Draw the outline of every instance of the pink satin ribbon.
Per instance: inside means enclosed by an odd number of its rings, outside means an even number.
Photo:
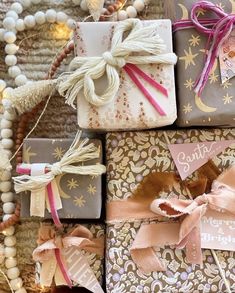
[[[60,221],[57,210],[55,205],[55,201],[54,199],[55,197],[53,191],[52,185],[50,182],[46,187],[47,191],[49,204],[51,212],[51,215],[54,223],[58,228],[62,227],[62,223]],[[22,165],[17,165],[16,170],[17,173],[21,174],[30,175],[31,173],[31,169],[29,168],[22,167]],[[45,174],[47,172],[46,168],[45,170]]]
[[[42,225],[39,231],[39,239],[38,241],[39,245],[33,252],[33,259],[40,262],[42,265],[40,275],[40,284],[46,286],[50,286],[54,276],[56,285],[67,285],[72,288],[72,281],[79,283],[79,276],[81,281],[80,285],[95,293],[104,293],[93,273],[90,267],[89,268],[90,276],[83,276],[85,270],[87,270],[88,262],[87,264],[86,256],[81,253],[77,255],[76,250],[79,251],[82,249],[88,252],[95,253],[98,255],[103,256],[104,248],[104,237],[94,238],[91,232],[85,226],[78,225],[66,235],[62,237],[56,235],[56,233],[52,226],[46,225]],[[75,251],[68,255],[68,250],[75,246]],[[77,273],[82,266],[83,268],[80,274]],[[69,273],[70,266],[74,269]],[[78,261],[79,257],[81,261]]]
[[[202,259],[200,225],[201,218],[205,215],[207,211],[212,210],[235,215],[235,165],[221,174],[213,183],[211,192],[200,196],[193,200],[182,200],[177,198],[169,199],[157,199],[152,202],[148,208],[149,212],[162,219],[167,216],[172,222],[163,222],[148,224],[143,224],[138,232],[130,249],[131,256],[136,264],[145,274],[154,271],[164,271],[166,268],[163,261],[158,258],[153,248],[168,245],[173,245],[177,248],[186,248],[186,255],[188,262],[195,264],[202,264]],[[124,221],[123,215],[119,216],[117,210],[118,206],[114,200],[107,205],[108,211],[108,221],[113,222],[120,220]],[[133,205],[133,202],[121,201],[126,206],[126,210]],[[137,212],[134,219],[140,219]],[[132,220],[134,217],[133,213],[131,210]],[[119,206],[119,210],[123,207]]]
[[[145,80],[147,82],[152,86],[162,93],[164,96],[168,97],[168,94],[167,89],[153,79],[136,66],[136,65],[128,63],[123,68],[128,75],[138,88],[148,100],[151,104],[161,116],[165,116],[167,114],[166,113],[158,103],[155,97],[152,96],[152,95],[145,87],[141,82],[138,77],[138,76]]]
[[[208,36],[208,39],[205,51],[208,52],[205,60],[205,64],[201,74],[200,75],[194,86],[195,88],[195,92],[200,96],[208,80],[211,70],[218,55],[220,49],[225,40],[226,40],[232,31],[233,27],[235,23],[235,14],[228,14],[223,11],[223,9],[208,1],[201,1],[194,4],[191,11],[191,20],[183,20],[177,21],[174,25],[174,31],[181,29],[185,29],[195,27],[199,32]],[[205,11],[214,12],[218,17],[218,19],[198,19],[197,14],[198,9],[204,9]]]

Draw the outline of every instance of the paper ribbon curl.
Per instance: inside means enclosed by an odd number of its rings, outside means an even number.
[[[53,279],[54,279],[56,286],[65,285],[72,287],[72,280],[76,285],[77,283],[94,293],[104,293],[89,264],[86,256],[82,252],[81,250],[103,256],[104,252],[104,237],[94,238],[91,232],[85,227],[81,225],[78,225],[74,228],[66,235],[62,236],[57,234],[53,227],[48,225],[42,225],[39,230],[39,237],[38,242],[39,246],[33,251],[33,260],[41,262],[40,281],[41,286],[51,286]]]
[[[57,209],[62,208],[62,205],[55,177],[63,173],[68,173],[82,175],[88,175],[95,176],[100,175],[106,172],[106,168],[103,164],[85,165],[81,165],[85,162],[99,157],[99,150],[93,143],[87,144],[89,140],[85,139],[80,142],[81,132],[78,132],[71,146],[61,159],[60,161],[53,164],[21,164],[17,167],[17,172],[25,175],[23,175],[13,178],[14,182],[14,186],[16,193],[27,191],[31,191],[31,215],[44,217],[45,205],[48,207],[54,221],[57,226],[61,226],[57,211]],[[39,165],[42,171],[39,175],[32,174],[32,170]]]
[[[141,217],[153,219],[159,218],[160,219],[168,218],[172,221],[147,224],[141,225],[130,249],[132,258],[139,268],[145,273],[149,273],[153,271],[166,271],[165,263],[157,257],[153,247],[162,247],[166,245],[171,245],[179,249],[186,248],[186,256],[189,263],[196,264],[202,264],[202,259],[200,225],[201,218],[205,215],[207,211],[212,210],[228,214],[235,216],[235,164],[220,175],[213,181],[211,191],[206,194],[197,197],[193,200],[182,200],[177,198],[165,199],[154,199],[148,206],[142,207],[132,200],[114,201],[109,203],[107,217],[111,223],[119,220],[123,221],[128,218],[128,208],[135,208],[135,211],[130,211],[131,218],[141,219]],[[141,215],[139,218],[138,211],[140,211]],[[117,211],[117,206],[119,209],[119,214]]]

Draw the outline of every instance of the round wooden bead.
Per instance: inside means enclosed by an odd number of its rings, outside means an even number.
[[[56,16],[56,21],[59,23],[65,23],[66,22],[68,17],[67,16],[64,12],[58,12]]]
[[[0,124],[0,128],[3,129],[7,129],[5,128],[10,129],[12,126],[12,122],[4,118],[2,118]]]
[[[7,258],[5,261],[5,265],[7,269],[14,267],[17,265],[17,259],[15,258]]]
[[[3,234],[7,236],[12,236],[13,235],[15,231],[15,227],[13,226],[11,226],[9,227],[5,229],[4,228]]]
[[[15,28],[16,22],[14,18],[12,17],[5,17],[5,19],[3,21],[3,27],[8,30],[13,30]]]
[[[26,84],[27,81],[27,77],[23,74],[18,75],[15,79],[15,82],[17,86],[20,86]]]
[[[74,20],[72,19],[68,19],[67,22],[67,26],[71,29],[75,29],[76,25]]]
[[[16,78],[15,77],[21,74],[21,71],[19,67],[17,66],[12,66],[8,68],[8,73],[12,78]]]
[[[13,216],[13,214],[5,214],[3,217],[3,222],[7,221],[7,220]]]
[[[108,11],[111,13],[113,13],[115,10],[113,6],[114,5],[109,5],[108,7]]]
[[[12,202],[14,198],[14,196],[13,192],[4,192],[3,194],[2,192],[1,198],[2,202],[6,203],[7,202]]]
[[[13,130],[11,129],[2,129],[1,132],[1,137],[4,138],[9,138],[13,136]]]
[[[14,43],[16,40],[16,34],[14,32],[10,31],[6,32],[4,34],[4,40],[9,44]]]
[[[125,10],[122,10],[118,11],[118,20],[122,21],[123,20],[127,19],[128,17],[128,15],[126,11]]]
[[[9,149],[5,149],[5,152],[9,159],[12,157],[12,151]]]
[[[48,9],[45,14],[46,18],[47,21],[51,23],[54,23],[56,20],[57,14],[55,10],[53,9]]]
[[[24,8],[27,8],[31,6],[31,0],[21,0],[21,3]]]
[[[17,61],[17,59],[15,55],[7,55],[5,58],[5,62],[7,66],[12,66],[16,65]]]
[[[8,120],[13,121],[17,118],[16,114],[13,112],[11,113],[6,110],[5,109],[3,116],[4,118]]]
[[[11,268],[7,270],[7,274],[8,278],[12,280],[12,279],[16,279],[20,274],[20,272],[18,268],[19,267],[15,267]]]
[[[13,236],[7,236],[4,238],[4,242],[5,246],[10,247],[11,247],[15,246],[16,242],[16,237],[12,235]]]
[[[14,143],[15,142],[11,139],[7,138],[3,138],[2,141],[2,146],[6,149],[11,149],[13,147]]]
[[[5,170],[1,173],[0,178],[1,181],[6,181],[11,179],[11,172],[6,170]]]
[[[4,181],[0,182],[0,190],[3,192],[9,192],[11,190],[12,186],[11,181]]]
[[[14,11],[18,14],[21,14],[23,12],[23,8],[21,4],[17,2],[16,2],[12,4],[10,8],[10,9]]]
[[[27,28],[32,28],[36,25],[36,21],[34,16],[32,15],[27,15],[24,19],[24,23]]]
[[[16,22],[16,30],[19,31],[24,31],[25,29],[25,24],[23,19],[18,19]]]
[[[5,50],[6,54],[13,55],[18,51],[19,47],[17,45],[13,44],[8,44],[5,46]]]
[[[9,214],[14,213],[15,208],[15,204],[12,202],[8,202],[3,204],[3,209],[4,213]]]
[[[10,258],[11,257],[15,257],[16,255],[16,247],[5,247],[4,252],[5,250],[5,257]]]
[[[142,0],[135,0],[133,4],[134,8],[139,12],[143,11],[143,10],[145,6],[144,1]]]
[[[35,13],[35,17],[36,23],[38,23],[40,25],[44,24],[46,21],[46,17],[44,12],[40,11],[39,11]]]
[[[22,287],[23,288],[18,289],[20,290],[15,291],[15,293],[27,293],[26,289]]]
[[[129,18],[135,18],[137,16],[137,12],[135,8],[136,7],[130,6],[129,5],[126,9],[127,14]]]
[[[17,290],[21,288],[23,286],[23,282],[21,278],[17,278],[12,280],[11,279],[10,284],[13,290]]]
[[[88,11],[88,9],[87,5],[86,0],[82,0],[80,4],[81,9],[84,11]]]

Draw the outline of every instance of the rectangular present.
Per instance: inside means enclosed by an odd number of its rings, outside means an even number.
[[[204,89],[198,96],[194,90],[194,84],[200,76],[205,65],[205,52],[207,44],[208,36],[200,32],[194,28],[178,29],[174,34],[175,51],[178,56],[178,61],[176,69],[177,96],[178,102],[178,115],[177,124],[182,127],[197,126],[210,126],[235,127],[235,101],[234,97],[235,77],[232,77],[223,83],[221,79],[221,71],[219,58],[216,59],[210,73]],[[191,7],[198,2],[192,0],[178,0],[173,2],[176,21],[183,21],[190,19]],[[225,0],[222,1],[212,0],[210,2],[223,8],[226,13],[234,13],[234,5],[233,1]],[[218,16],[211,12],[207,12],[200,8],[197,13],[198,19],[218,19]],[[234,57],[227,52],[226,55],[227,63],[234,64]],[[233,50],[232,40],[235,38],[230,35],[230,52],[234,51]],[[211,45],[207,46],[209,51]],[[232,33],[234,37],[234,29]]]
[[[210,249],[203,249],[203,266],[191,264],[186,260],[185,250],[174,248],[166,245],[155,249],[155,255],[164,261],[167,268],[165,272],[156,271],[146,274],[139,269],[130,254],[130,250],[141,227],[144,228],[151,224],[167,223],[167,219],[150,218],[143,213],[135,219],[133,210],[128,211],[126,201],[122,206],[120,201],[129,200],[135,195],[146,204],[149,198],[158,196],[159,183],[167,185],[172,179],[166,172],[176,172],[176,167],[169,149],[170,144],[181,144],[182,151],[186,151],[186,143],[202,143],[206,146],[210,143],[210,148],[204,148],[205,154],[207,149],[212,150],[212,146],[216,146],[213,158],[215,169],[204,169],[209,180],[212,180],[212,174],[217,170],[224,171],[235,163],[235,129],[216,129],[200,130],[192,129],[190,130],[180,130],[115,133],[107,134],[106,150],[107,156],[107,212],[108,218],[106,244],[106,279],[107,293],[121,292],[125,293],[136,292],[225,292],[227,288],[219,272],[217,264]],[[235,288],[234,280],[235,276],[233,268],[235,251],[215,250],[219,262],[226,276],[227,284],[233,292]],[[161,191],[159,195],[162,199],[175,197],[175,195],[182,199],[189,199],[190,195],[195,195],[196,191],[184,181],[181,185],[176,185],[170,190]],[[116,220],[110,220],[109,204],[117,202]],[[201,178],[196,170],[189,178],[193,182]],[[214,239],[234,239],[234,232],[230,235],[223,235]],[[219,221],[213,221],[209,221],[217,234]],[[192,151],[187,162],[199,157],[202,153],[194,154]],[[157,237],[161,240],[163,234],[153,235],[145,235],[145,239]],[[215,141],[223,144],[227,144],[227,148],[218,149]],[[162,172],[162,180],[158,181],[155,172]],[[137,208],[141,212],[140,206],[132,204],[133,209]],[[234,227],[234,215],[232,221],[228,223]],[[227,243],[225,241],[222,246],[226,247]],[[118,216],[121,212],[123,219]],[[150,201],[146,207],[150,207]]]
[[[164,64],[159,64],[141,64],[137,65],[140,70],[166,89],[168,93],[168,98],[164,95],[149,82],[143,79],[138,77],[145,88],[166,114],[162,115],[159,113],[139,89],[127,73],[122,67],[119,74],[120,80],[120,85],[117,94],[111,102],[101,106],[95,106],[86,100],[82,89],[79,93],[77,99],[77,103],[78,125],[82,128],[86,129],[108,131],[108,130],[145,129],[159,127],[172,124],[175,120],[177,116],[176,109],[174,71],[174,65]],[[85,57],[103,56],[103,53],[109,51],[114,30],[118,22],[108,22],[92,23],[85,22],[78,23],[75,33],[75,55]],[[146,21],[142,22],[144,27],[155,25],[156,32],[167,46],[163,53],[172,53],[172,39],[171,24],[170,20],[155,20],[153,21]],[[98,94],[102,93],[107,87],[107,82],[103,76],[94,82]],[[141,55],[149,55],[145,53]]]
[[[101,176],[80,175],[74,174],[63,173],[60,175],[56,176],[56,182],[58,187],[58,191],[62,202],[62,209],[57,210],[59,218],[91,219],[96,219],[100,218],[102,203],[102,191]],[[27,164],[40,163],[44,163],[51,164],[60,161],[63,156],[69,148],[73,140],[71,139],[57,139],[35,138],[30,138],[25,140],[24,139],[23,150],[23,162]],[[25,192],[21,194],[21,218],[27,218],[30,216],[30,192]],[[88,141],[92,143],[99,149],[99,158],[86,161],[83,165],[91,165],[103,162],[102,161],[102,145],[100,140],[92,139]],[[45,218],[51,218],[51,214],[45,208]]]

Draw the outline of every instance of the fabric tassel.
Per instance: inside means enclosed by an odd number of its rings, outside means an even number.
[[[86,0],[86,3],[90,13],[94,20],[94,21],[98,21],[101,15],[104,4],[104,0]]]

